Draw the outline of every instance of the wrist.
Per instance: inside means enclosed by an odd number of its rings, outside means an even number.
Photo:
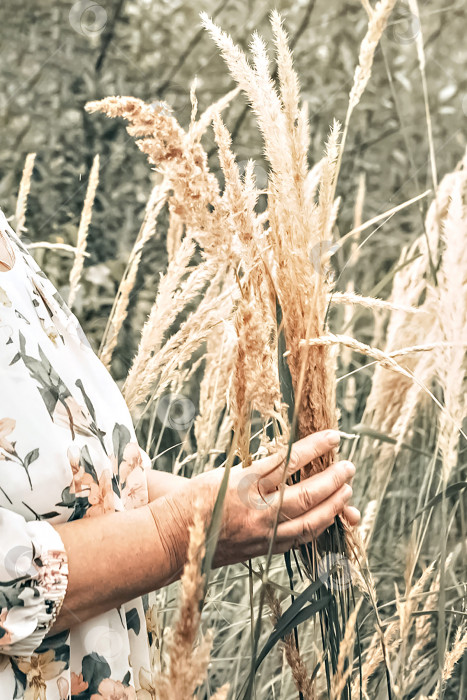
[[[193,520],[193,508],[190,494],[177,492],[177,494],[163,496],[149,502],[147,506],[151,513],[165,556],[168,567],[169,582],[176,580],[180,577],[186,561],[189,541],[189,528]]]

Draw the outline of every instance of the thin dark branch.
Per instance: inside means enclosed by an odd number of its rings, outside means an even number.
[[[167,77],[159,87],[157,91],[158,98],[162,98],[167,89],[170,85],[172,80],[182,67],[190,54],[201,40],[206,32],[202,27],[194,36],[188,44],[185,50],[180,55],[177,61],[169,72]],[[212,15],[212,19],[215,19],[226,7],[231,0],[221,0],[215,9]]]
[[[115,33],[115,26],[123,10],[125,0],[118,0],[111,18],[107,23],[102,34],[101,47],[95,66],[96,74],[99,74],[103,65],[109,47]]]
[[[290,46],[291,50],[294,50],[298,42],[308,26],[316,1],[317,0],[309,0],[308,4],[301,22],[295,33],[292,37],[290,41]]]

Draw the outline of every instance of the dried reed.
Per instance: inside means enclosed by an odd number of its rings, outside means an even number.
[[[357,617],[362,603],[362,598],[357,604],[347,620],[344,636],[340,647],[337,665],[337,670],[333,677],[332,686],[332,691],[330,696],[330,700],[340,700],[343,694],[346,689],[348,680],[352,674],[353,656],[356,634]]]
[[[339,173],[352,114],[355,108],[359,103],[371,76],[375,52],[385,29],[389,18],[397,0],[380,0],[372,9],[368,1],[364,5],[369,15],[368,28],[360,47],[358,64],[355,70],[352,88],[351,88],[342,137],[336,165],[336,180]],[[336,184],[334,184],[332,198],[334,198]]]
[[[237,345],[237,339],[235,330],[231,322],[226,321],[214,327],[207,338],[205,360],[205,368],[200,387],[199,408],[198,415],[195,421],[194,429],[199,461],[204,464],[205,469],[212,468],[216,451],[222,452],[227,449],[232,422],[230,415],[226,410],[228,386],[233,369],[234,357]],[[214,445],[214,454],[209,454]]]
[[[24,227],[26,215],[27,204],[36,155],[36,153],[29,153],[26,158],[21,180],[18,193],[15,216],[16,222],[16,231],[18,236],[21,237]]]
[[[212,634],[208,633],[202,637],[198,644],[194,646],[199,633],[202,604],[204,596],[204,576],[201,572],[202,561],[205,553],[205,516],[202,503],[197,503],[194,510],[193,522],[189,529],[190,536],[186,562],[181,579],[181,590],[176,622],[167,642],[166,655],[167,659],[166,666],[156,677],[155,684],[157,700],[174,700],[174,698],[187,699],[192,698],[196,689],[205,680],[212,642]],[[220,697],[224,697],[227,690],[225,686],[220,690]]]
[[[358,105],[370,78],[375,52],[397,0],[380,0],[373,9],[369,16],[368,30],[363,40],[360,48],[359,61],[355,71],[353,84],[349,98],[348,114]],[[350,119],[348,116],[346,122]]]
[[[445,175],[438,188],[435,200],[430,206],[426,217],[425,232],[410,247],[402,252],[394,279],[390,302],[395,305],[408,304],[424,312],[413,317],[413,322],[409,324],[405,313],[401,311],[392,311],[386,334],[385,353],[391,355],[395,349],[405,346],[409,348],[421,344],[438,351],[407,354],[404,358],[404,368],[419,380],[415,383],[407,377],[388,372],[377,366],[373,377],[372,388],[367,400],[363,422],[376,431],[396,438],[396,446],[386,443],[381,446],[378,470],[372,470],[367,497],[376,498],[381,502],[396,456],[405,440],[417,408],[426,395],[422,387],[430,387],[436,374],[438,363],[443,355],[440,367],[448,370],[450,353],[458,354],[463,352],[459,347],[449,350],[441,333],[438,319],[445,314],[437,302],[438,291],[432,291],[430,283],[430,258],[439,256],[441,247],[439,221],[444,222],[448,214],[449,205],[459,172],[463,166],[461,162],[456,172]],[[455,434],[458,417],[454,406],[446,412],[441,411],[442,420],[450,424],[450,432]],[[376,443],[368,441],[362,455],[363,461],[375,447]],[[454,338],[451,332],[450,339]]]
[[[68,298],[68,306],[72,306],[76,296],[77,290],[83,267],[86,249],[88,232],[92,214],[92,209],[99,180],[99,157],[97,154],[94,158],[92,167],[90,173],[87,190],[79,225],[77,237],[77,250],[72,268],[69,277],[69,284],[70,286]]]
[[[297,646],[293,633],[288,633],[282,641],[282,647],[288,664],[291,670],[293,679],[298,692],[303,696],[304,700],[315,700],[316,696],[313,685],[309,677],[306,665]],[[281,605],[273,588],[270,584],[266,584],[265,588],[266,600],[271,612],[271,618],[274,625],[276,625],[282,614],[282,610]]]
[[[360,236],[358,231],[363,221],[363,211],[365,196],[366,183],[364,173],[360,174],[354,210],[353,230],[358,232],[352,238],[350,246],[349,253],[345,266],[351,273],[357,269],[357,263],[360,251],[359,242]],[[356,377],[351,374],[350,370],[352,359],[352,351],[348,348],[344,347],[341,354],[340,361],[343,373],[349,374],[345,386],[342,401],[343,408],[350,414],[354,413],[356,406]],[[330,302],[333,303],[343,301],[346,297],[350,303],[344,308],[343,327],[347,333],[352,334],[353,318],[352,298],[355,297],[355,284],[354,275],[351,274],[346,285],[346,290],[344,294],[335,293],[331,295]],[[369,298],[368,303],[373,305],[373,300]],[[364,301],[361,306],[366,306]]]
[[[436,374],[443,391],[444,403],[449,414],[454,417],[457,424],[461,424],[467,410],[465,347],[467,343],[467,163],[467,152],[460,168],[457,172],[444,222],[442,234],[443,250],[442,261],[438,275],[438,288],[432,291],[437,300],[437,313],[443,347],[438,349],[436,356]],[[457,462],[459,433],[455,426],[448,421],[446,414],[440,414],[440,445],[443,461],[443,480],[446,485]]]
[[[167,188],[165,180],[155,186],[147,203],[143,222],[129,258],[125,272],[121,280],[111,312],[109,316],[99,352],[99,357],[104,365],[109,368],[114,350],[117,344],[118,336],[128,312],[129,298],[134,286],[144,246],[155,233],[156,220],[167,199]]]

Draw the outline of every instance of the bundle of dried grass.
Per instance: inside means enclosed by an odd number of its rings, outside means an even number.
[[[204,16],[203,21],[221,50],[232,75],[249,99],[263,137],[265,152],[271,166],[269,175],[266,238],[268,246],[260,252],[274,298],[279,326],[278,332],[285,340],[288,369],[292,383],[292,392],[285,398],[293,414],[292,425],[300,436],[338,425],[335,398],[335,352],[324,343],[309,343],[310,339],[321,337],[326,327],[329,294],[332,288],[329,260],[329,251],[338,204],[334,199],[339,160],[339,124],[334,121],[319,171],[318,202],[309,199],[314,189],[315,174],[308,170],[307,154],[309,137],[306,109],[299,106],[299,86],[280,16],[273,11],[271,22],[277,58],[278,76],[278,91],[271,80],[266,48],[261,38],[254,34],[251,45],[252,66],[231,38]],[[327,673],[336,674],[342,626],[335,621],[339,603],[331,610],[324,609],[320,615],[323,635],[327,635],[331,654],[324,653]],[[322,536],[321,546],[328,551],[343,551],[352,537],[338,518],[335,527]],[[314,578],[318,565],[318,555],[314,546],[302,547],[302,557],[308,576]],[[304,476],[325,469],[334,458],[330,453],[302,470]],[[345,624],[349,609],[348,593],[340,593],[340,613]],[[250,410],[244,394],[240,394],[243,404],[243,420]],[[249,359],[256,358],[264,362],[257,351],[250,349]],[[238,384],[246,385],[244,372]],[[259,282],[253,275],[252,281],[258,289]],[[349,691],[349,678],[343,684]]]
[[[268,193],[268,227],[266,231],[268,247],[264,257],[273,285],[274,292],[282,310],[284,322],[283,330],[290,353],[288,360],[295,391],[295,403],[298,420],[298,433],[302,435],[336,425],[335,409],[332,402],[334,394],[325,351],[322,347],[310,352],[299,347],[299,339],[319,334],[324,321],[329,283],[326,273],[326,253],[320,254],[320,247],[329,237],[335,211],[334,204],[329,200],[337,154],[338,126],[333,127],[321,175],[319,203],[310,211],[305,194],[305,184],[308,173],[307,152],[309,137],[305,110],[299,107],[298,79],[294,71],[285,33],[278,13],[272,13],[272,24],[279,68],[280,96],[276,90],[270,77],[265,44],[256,34],[252,39],[253,67],[249,64],[243,53],[229,38],[204,15],[203,21],[220,48],[233,76],[249,98],[264,139],[265,152],[271,165]],[[325,468],[329,459],[317,461],[315,469]],[[313,265],[309,254],[317,251],[317,264]]]

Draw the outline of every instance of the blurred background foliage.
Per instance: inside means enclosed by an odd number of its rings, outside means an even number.
[[[183,127],[190,122],[189,88],[196,75],[198,79],[197,94],[201,110],[234,86],[214,44],[200,27],[199,12],[206,9],[245,48],[254,29],[269,37],[268,14],[274,6],[285,16],[312,128],[311,163],[320,158],[332,118],[343,120],[360,43],[368,22],[360,0],[136,0],[25,1],[5,0],[0,7],[1,64],[0,83],[0,205],[8,216],[12,216],[25,157],[31,151],[37,152],[26,223],[25,242],[50,241],[74,244],[91,162],[97,152],[101,157],[100,179],[88,242],[89,259],[74,308],[96,350],[128,255],[141,223],[144,207],[155,177],[120,121],[85,113],[85,102],[113,94],[130,94],[149,102],[167,100]],[[402,0],[397,6],[377,54],[371,82],[352,121],[339,189],[342,199],[338,225],[341,235],[351,228],[358,181],[363,172],[366,178],[364,221],[412,197],[431,186],[427,133],[415,38],[421,27]],[[464,40],[467,14],[465,0],[419,1],[427,64],[428,85],[439,177],[453,168],[465,150],[465,120],[467,112],[467,48]],[[363,248],[356,269],[347,264],[339,283],[353,276],[356,290],[367,295],[396,261],[403,245],[420,233],[427,200],[403,211],[374,233],[372,245]],[[166,261],[164,215],[156,236],[147,246],[132,298],[132,307],[111,367],[117,381],[125,377]],[[256,158],[258,183],[266,178],[267,169],[253,115],[246,113],[244,96],[239,96],[224,114],[240,161]],[[66,298],[69,271],[72,261],[68,253],[34,250],[39,263]],[[219,172],[212,131],[203,138],[213,171]]]

